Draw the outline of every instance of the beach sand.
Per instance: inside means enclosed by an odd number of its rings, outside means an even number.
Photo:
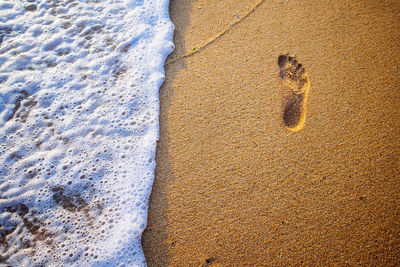
[[[196,1],[172,0],[170,10],[176,29],[174,39],[176,49],[166,62],[166,81],[160,90],[161,112],[156,174],[149,207],[148,226],[141,241],[149,266],[188,266],[211,265],[219,266],[352,265],[394,266],[400,264],[400,69],[400,1],[386,1],[282,1],[229,0],[225,1],[200,0]],[[293,54],[304,67],[311,83],[307,105],[305,127],[297,132],[289,131],[284,125],[282,115],[289,89],[279,76],[278,55]]]

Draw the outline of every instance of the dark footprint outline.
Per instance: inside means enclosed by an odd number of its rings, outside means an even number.
[[[280,78],[284,81],[285,85],[289,91],[289,95],[286,97],[284,105],[285,105],[282,116],[285,127],[290,131],[297,132],[303,129],[306,121],[306,109],[308,97],[310,89],[310,82],[309,77],[302,64],[297,61],[295,57],[289,54],[284,55],[282,53],[278,58],[277,63],[280,71],[279,74]]]

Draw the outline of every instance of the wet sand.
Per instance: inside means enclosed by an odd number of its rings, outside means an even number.
[[[166,62],[166,81],[160,90],[161,110],[156,176],[150,201],[148,224],[142,242],[148,266],[188,266],[211,265],[219,266],[352,265],[395,266],[400,264],[400,73],[400,1],[250,1],[199,1],[171,0],[170,12],[176,28],[175,37],[176,49]],[[294,54],[307,73],[311,84],[307,102],[306,122],[302,130],[295,132],[287,130],[282,118],[289,89],[279,76],[278,56],[287,53]]]

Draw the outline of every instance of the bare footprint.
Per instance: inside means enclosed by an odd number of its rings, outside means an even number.
[[[294,132],[300,131],[304,127],[306,119],[306,107],[310,86],[309,77],[302,64],[297,61],[295,57],[288,54],[284,55],[280,55],[277,62],[280,70],[280,75],[288,94],[284,101],[283,120],[284,124],[287,129]]]

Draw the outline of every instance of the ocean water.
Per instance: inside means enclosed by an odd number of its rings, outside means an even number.
[[[154,177],[156,144],[159,128],[158,118],[159,108],[158,90],[164,80],[164,61],[174,46],[172,41],[174,27],[169,17],[169,0],[0,0],[0,266],[144,266],[145,261],[140,242],[147,218],[148,201]]]

